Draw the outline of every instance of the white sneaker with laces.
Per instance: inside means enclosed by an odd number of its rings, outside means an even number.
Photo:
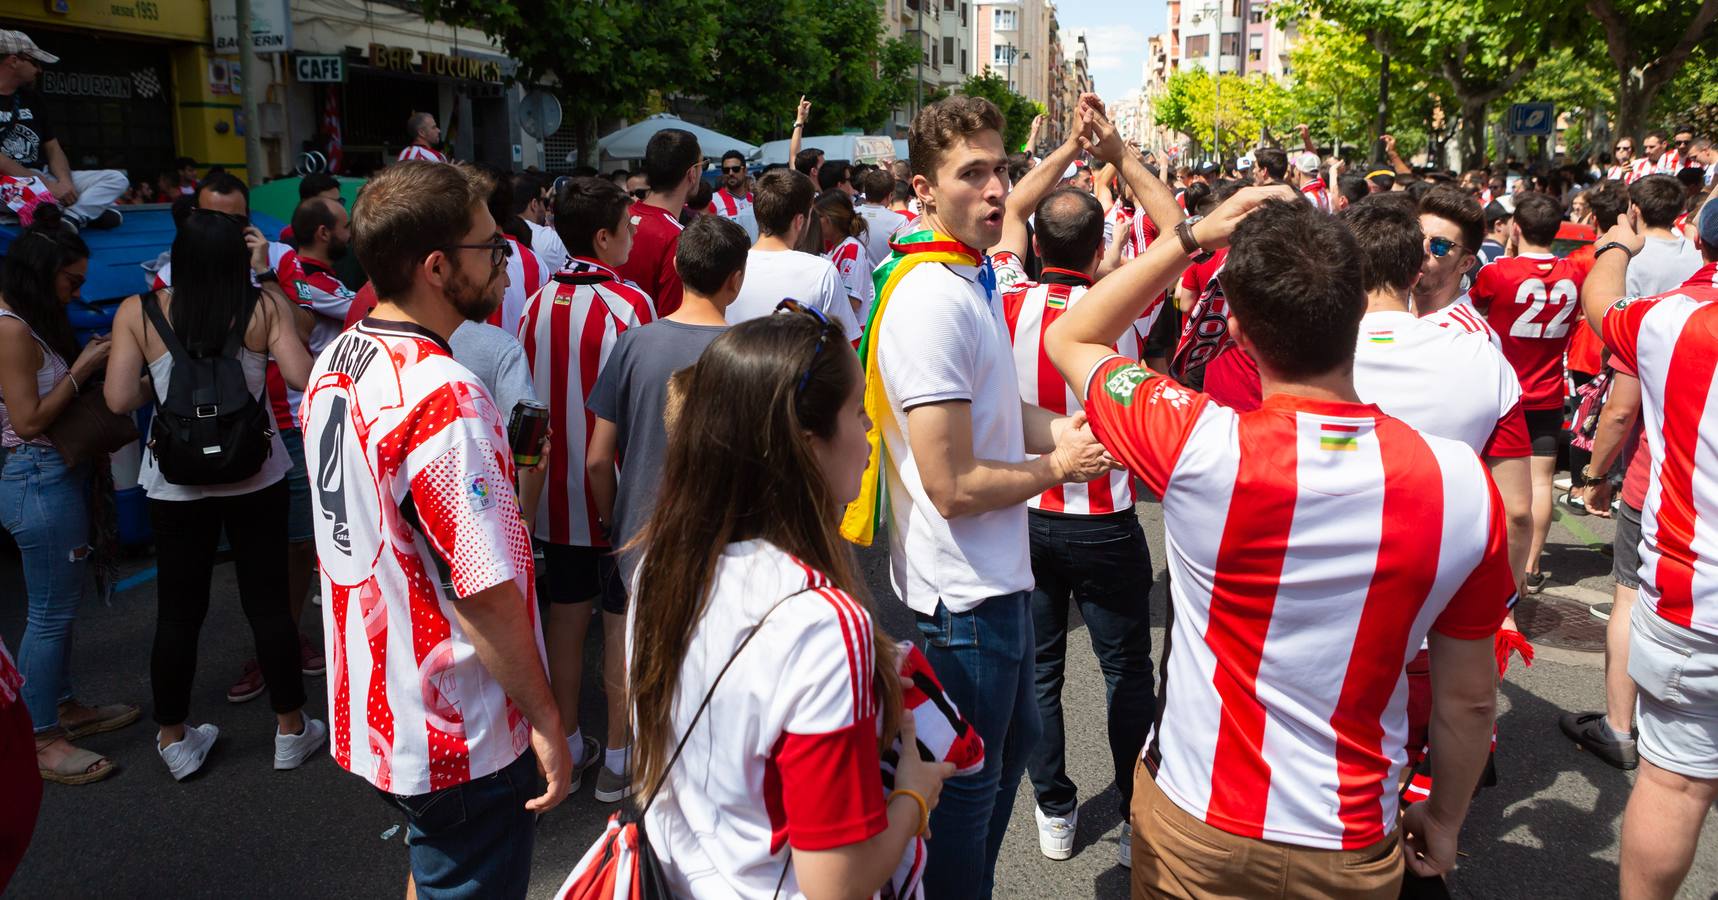
[[[290,770],[300,766],[325,744],[327,737],[327,727],[322,721],[306,716],[303,729],[299,734],[281,734],[277,731],[275,738],[274,769],[279,770]]]
[[[158,748],[158,752],[175,780],[182,781],[199,770],[219,735],[219,728],[209,722],[198,726],[188,727],[182,739],[163,748]]]
[[[1035,806],[1035,816],[1038,826],[1040,850],[1045,857],[1054,860],[1068,860],[1073,854],[1077,822],[1077,810],[1068,817],[1049,816]]]
[[[1119,839],[1118,852],[1118,864],[1127,869],[1131,869],[1132,860],[1131,855],[1131,844],[1133,836],[1133,827],[1124,821]]]

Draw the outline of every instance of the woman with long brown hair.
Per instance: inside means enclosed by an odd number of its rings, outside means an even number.
[[[917,841],[952,766],[904,752],[889,795],[883,789],[879,752],[899,734],[904,748],[917,746],[910,716],[903,716],[895,646],[874,627],[864,584],[837,527],[846,503],[856,496],[869,453],[860,366],[840,327],[809,308],[785,300],[779,313],[738,324],[715,341],[679,381],[684,399],[671,428],[661,499],[639,540],[643,550],[632,603],[629,682],[635,721],[635,785],[647,809],[643,823],[677,897],[862,896],[879,891],[908,854],[923,853]]]
[[[850,197],[839,189],[825,192],[816,199],[815,207],[821,228],[824,247],[823,256],[835,265],[844,288],[860,322],[867,323],[874,296],[870,258],[864,242],[868,231],[868,222],[856,210]]]

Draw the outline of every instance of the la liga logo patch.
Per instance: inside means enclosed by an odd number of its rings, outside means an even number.
[[[494,500],[486,479],[483,475],[473,475],[468,479],[466,495],[468,503],[473,510],[480,511],[489,509],[494,506]]]

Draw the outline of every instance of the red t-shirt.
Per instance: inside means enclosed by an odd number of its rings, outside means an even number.
[[[1546,254],[1525,254],[1498,260],[1480,270],[1470,293],[1476,305],[1484,309],[1488,322],[1499,335],[1504,355],[1515,369],[1522,385],[1524,410],[1561,409],[1564,397],[1564,356],[1574,327],[1580,320],[1580,287],[1587,273],[1578,264]]]
[[[623,278],[634,283],[652,298],[659,316],[666,316],[676,310],[682,302],[683,286],[674,261],[679,237],[683,228],[675,217],[665,210],[639,201],[631,206],[631,215],[639,220],[629,259],[618,271]]]

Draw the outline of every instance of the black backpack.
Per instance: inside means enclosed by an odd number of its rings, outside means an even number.
[[[196,486],[229,484],[242,481],[256,474],[271,453],[272,419],[269,409],[251,393],[239,355],[252,307],[241,311],[218,356],[192,356],[182,345],[160,309],[155,293],[144,296],[143,307],[172,357],[173,369],[165,400],[157,406],[148,445],[163,477],[173,484]]]

